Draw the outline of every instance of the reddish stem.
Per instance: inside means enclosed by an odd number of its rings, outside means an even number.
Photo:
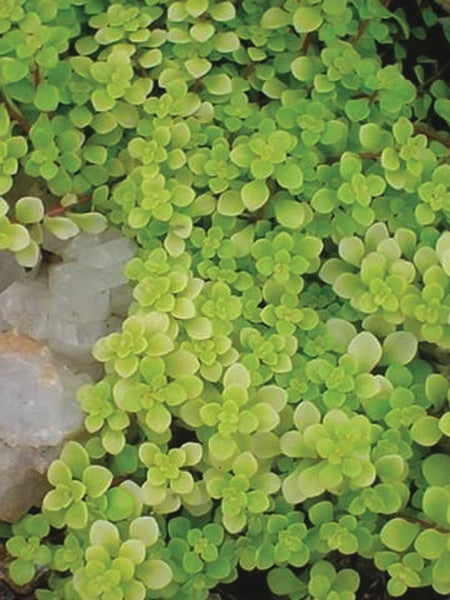
[[[36,63],[34,63],[33,76],[33,81],[35,86],[38,86],[41,81],[41,79],[39,67]]]
[[[350,43],[356,43],[361,39],[370,23],[370,19],[367,19],[360,23],[360,24],[356,33],[350,41]]]
[[[92,199],[91,195],[85,195],[78,199],[76,203],[72,204],[69,206],[58,206],[51,209],[44,214],[47,216],[52,217],[59,216],[63,214],[67,211],[69,211],[76,207],[87,203]]]
[[[447,534],[450,532],[447,528],[439,526],[435,524],[422,519],[410,516],[402,513],[398,513],[398,517],[403,519],[407,521],[418,525],[424,528],[431,528],[441,533]]]
[[[307,52],[312,42],[313,38],[312,32],[308,32],[310,33],[307,33],[303,41],[300,51],[300,55],[305,55]]]

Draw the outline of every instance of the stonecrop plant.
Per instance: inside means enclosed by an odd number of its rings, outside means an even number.
[[[0,8],[0,248],[11,251],[23,267],[38,263],[45,229],[63,239],[113,226],[138,245],[125,269],[133,297],[121,329],[97,341],[92,355],[104,365],[104,378],[78,390],[79,405],[85,414],[85,442],[69,441],[48,471],[49,490],[40,506],[3,529],[10,581],[16,586],[34,586],[37,600],[206,600],[211,592],[259,571],[272,596],[298,600],[354,600],[365,573],[380,574],[390,597],[402,596],[409,588],[426,588],[450,595],[450,370],[450,99],[447,66],[413,49],[425,39],[440,38],[442,56],[449,53],[450,28],[447,2],[368,0],[5,0]]]

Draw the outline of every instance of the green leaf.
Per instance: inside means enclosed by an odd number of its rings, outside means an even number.
[[[28,224],[40,222],[44,215],[44,207],[41,199],[33,196],[25,196],[18,199],[15,205],[15,215],[17,220],[22,223]]]
[[[58,107],[59,99],[59,92],[57,87],[45,82],[41,82],[37,87],[36,94],[34,99],[34,103],[37,109],[44,112],[54,111]]]
[[[268,585],[271,591],[278,596],[282,596],[300,598],[305,597],[306,587],[305,583],[288,568],[284,567],[277,567],[269,571],[267,578]]]
[[[346,101],[344,108],[346,114],[350,121],[354,122],[358,122],[363,120],[367,118],[370,114],[370,107],[368,99],[352,99]]]
[[[97,465],[90,466],[84,471],[82,481],[86,487],[86,491],[89,496],[93,498],[98,498],[104,494],[111,484],[113,477],[112,473],[105,467]]]
[[[40,256],[40,247],[34,240],[30,240],[29,244],[21,250],[15,252],[14,255],[17,261],[21,266],[25,267],[32,268],[38,264]]]
[[[337,191],[327,188],[322,188],[317,191],[312,198],[311,205],[314,209],[314,210],[320,214],[327,214],[331,212],[337,207],[338,201]]]
[[[386,337],[383,343],[383,364],[389,364],[395,362],[404,365],[410,363],[415,358],[418,347],[418,340],[414,335],[408,332],[401,331],[397,332],[393,332]]]
[[[413,134],[414,130],[413,126],[409,120],[402,116],[393,126],[392,130],[393,130],[394,137],[400,145],[404,145],[411,136]]]
[[[363,147],[369,151],[377,152],[383,150],[389,146],[392,138],[388,132],[382,130],[380,126],[374,123],[368,123],[360,126],[359,135],[360,141]]]
[[[210,61],[204,58],[197,57],[189,59],[185,62],[185,66],[190,75],[196,79],[204,76],[210,70],[212,66]]]
[[[84,529],[88,522],[88,512],[87,507],[85,503],[81,501],[75,502],[69,507],[65,516],[65,521],[68,527],[75,529]]]
[[[123,487],[115,487],[108,490],[106,494],[107,502],[107,508],[105,512],[108,519],[112,521],[120,521],[129,517],[135,509],[135,500],[131,492],[127,489]]]
[[[13,582],[20,586],[26,585],[28,583],[33,579],[36,571],[35,567],[31,561],[16,559],[11,562],[8,567],[9,575]]]
[[[446,98],[438,98],[435,102],[434,107],[437,114],[441,117],[450,125],[450,99]]]
[[[97,520],[92,525],[89,534],[89,540],[92,545],[100,545],[111,555],[116,554],[119,548],[120,542],[120,538],[118,530],[116,526],[108,521],[104,520]]]
[[[277,166],[275,171],[276,179],[280,186],[289,190],[294,189],[300,188],[303,184],[303,174],[300,168],[296,165],[291,163],[292,164],[284,164]]]
[[[116,103],[114,99],[110,97],[104,89],[96,89],[92,94],[91,99],[93,106],[96,111],[102,112],[110,110],[114,107]]]
[[[75,236],[79,232],[79,228],[72,220],[65,217],[53,217],[45,216],[43,220],[44,227],[58,238],[64,240],[70,239],[70,238]]]
[[[422,446],[430,447],[435,445],[440,439],[442,437],[442,433],[439,427],[439,419],[432,416],[425,416],[420,418],[416,421],[411,429],[411,436],[414,441]]]
[[[274,209],[276,218],[280,225],[290,229],[300,229],[306,221],[307,213],[304,205],[294,200],[291,200],[287,198],[279,198],[274,204]]]
[[[303,82],[307,82],[312,81],[316,73],[316,69],[314,68],[314,64],[310,57],[304,56],[296,57],[291,64],[291,71],[294,77],[298,80]]]
[[[272,7],[265,11],[261,19],[260,27],[267,29],[277,29],[285,26],[289,24],[289,14],[281,8],[277,6],[278,7]]]
[[[144,544],[144,545],[149,547],[156,543],[159,536],[159,527],[154,517],[144,516],[133,520],[130,525],[129,532],[129,537],[141,540]]]
[[[129,561],[135,565],[137,565],[143,562],[145,558],[146,552],[145,546],[140,540],[136,539],[128,539],[121,545],[120,550],[120,559],[126,559],[126,563],[123,564],[128,566],[126,567],[131,567]],[[131,573],[133,572],[131,569]]]
[[[414,545],[415,550],[424,558],[430,560],[435,560],[441,556],[445,552],[447,544],[446,543],[446,535],[430,528],[428,528],[420,533],[416,539]]]
[[[90,464],[88,453],[82,445],[74,441],[69,441],[64,446],[60,456],[60,460],[67,464],[75,478],[81,480],[84,471]]]
[[[222,74],[208,75],[203,78],[203,82],[206,88],[210,94],[219,96],[224,95],[231,93],[232,89],[232,82],[229,76],[223,73]]]
[[[380,534],[380,538],[383,544],[390,549],[399,552],[403,552],[407,550],[413,542],[420,530],[420,526],[400,518],[394,518],[386,523],[381,530]]]
[[[360,372],[370,372],[377,365],[381,358],[382,354],[382,348],[379,342],[375,336],[369,332],[362,332],[355,336],[348,346],[348,354],[354,358]]]
[[[9,226],[8,234],[9,240],[8,248],[12,251],[17,253],[17,252],[25,250],[29,246],[30,242],[30,236],[28,230],[22,225],[13,223],[13,224]]]
[[[346,262],[355,266],[359,267],[364,256],[366,252],[363,242],[357,237],[350,237],[348,238],[344,238],[339,242],[339,246],[338,250],[339,254]]]
[[[141,580],[149,590],[158,590],[164,588],[172,581],[173,575],[170,566],[164,561],[157,559],[151,559],[136,568],[136,574],[139,580]]]
[[[214,456],[215,460],[225,461],[230,459],[236,451],[237,447],[236,444],[231,437],[225,436],[219,433],[214,433],[211,437],[208,442],[208,446],[211,453]]]
[[[256,180],[247,183],[242,187],[241,194],[242,201],[246,208],[252,212],[257,210],[263,206],[267,201],[269,197],[269,190],[265,182],[261,180]]]
[[[240,214],[244,211],[245,207],[241,197],[241,194],[237,191],[227,190],[226,192],[222,193],[219,197],[217,209],[220,214],[227,216],[236,216]]]
[[[299,33],[308,33],[317,30],[323,22],[323,17],[322,17],[320,9],[315,7],[299,7],[294,13],[292,19],[295,30]]]
[[[1,83],[10,83],[17,82],[23,79],[28,76],[29,70],[29,65],[28,60],[19,60],[8,57],[2,57],[0,63],[0,71]]]
[[[175,379],[187,375],[193,374],[200,368],[200,364],[196,356],[187,350],[179,349],[165,357],[164,360],[166,367],[166,371],[169,376]]]
[[[77,213],[67,212],[66,215],[79,229],[87,233],[92,234],[96,234],[100,233],[106,229],[108,224],[107,218],[103,215],[97,212],[92,212],[79,214]]]
[[[72,473],[70,469],[64,461],[60,460],[54,460],[51,464],[48,470],[47,475],[48,480],[53,486],[57,486],[59,484],[67,485],[71,482],[72,478]]]

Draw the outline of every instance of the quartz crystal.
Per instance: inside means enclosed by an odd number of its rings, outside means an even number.
[[[123,271],[126,263],[134,254],[135,245],[112,229],[97,235],[80,234],[64,244],[56,243],[49,235],[44,242],[44,247],[49,249],[58,260],[47,265],[33,278],[25,278],[22,268],[15,272],[8,253],[0,258],[0,282],[5,281],[3,291],[0,284],[0,321],[3,330],[12,328],[49,346],[51,350],[71,361],[72,366],[89,371],[93,363],[91,349],[96,340],[111,330],[110,316],[124,318],[132,295]],[[1,264],[4,257],[5,267]]]
[[[44,474],[50,460],[56,457],[63,442],[81,432],[83,418],[76,401],[75,391],[78,386],[90,379],[87,375],[73,373],[55,359],[49,349],[32,339],[13,332],[0,333],[0,404],[2,408],[0,424],[0,520],[11,520],[39,500],[46,488]]]
[[[92,346],[100,337],[119,329],[132,298],[131,291],[123,272],[125,264],[134,255],[135,245],[112,229],[98,235],[80,234],[68,242],[62,242],[47,235],[42,246],[54,257],[35,272],[26,273],[8,252],[0,252],[0,332],[0,391],[0,404],[2,408],[0,420],[0,520],[13,520],[32,505],[39,503],[47,488],[45,473],[51,460],[57,457],[63,443],[79,435],[82,427],[83,416],[76,400],[76,389],[84,382],[101,377],[101,365],[95,362],[91,353]]]

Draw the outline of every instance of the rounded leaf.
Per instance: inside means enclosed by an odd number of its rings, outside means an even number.
[[[42,82],[37,86],[36,94],[34,99],[34,103],[37,109],[44,112],[54,111],[58,107],[59,99],[59,92],[57,87],[46,82]]]
[[[308,33],[317,30],[323,22],[323,18],[319,7],[299,7],[294,13],[292,19],[295,30],[299,33]]]
[[[86,491],[89,496],[93,498],[98,498],[104,494],[111,484],[113,477],[112,473],[105,467],[97,465],[90,466],[84,471],[82,481],[86,487]]]
[[[404,365],[410,363],[415,358],[418,347],[418,339],[411,333],[403,331],[398,331],[390,334],[386,337],[383,343],[383,364],[389,364],[395,362]]]
[[[241,195],[242,201],[246,208],[251,211],[255,211],[264,205],[267,201],[269,197],[269,190],[265,182],[261,180],[255,180],[244,184],[244,185],[241,191]]]
[[[111,555],[115,554],[119,548],[120,538],[118,530],[116,526],[110,522],[105,520],[97,520],[92,525],[90,531],[89,537],[91,545],[100,545]]]
[[[67,212],[66,215],[81,230],[87,233],[91,234],[95,234],[103,232],[106,229],[108,222],[105,216],[97,212],[91,212],[80,214],[69,212]]]
[[[61,453],[60,458],[70,469],[74,477],[81,480],[84,471],[90,464],[88,453],[82,445],[74,441],[70,441],[65,444]]]
[[[33,196],[25,196],[20,198],[19,198],[15,205],[15,215],[17,220],[22,223],[27,224],[36,223],[41,221],[44,215],[44,207],[41,199]]]
[[[154,517],[148,516],[144,516],[133,520],[130,525],[129,532],[129,537],[132,538],[138,539],[143,542],[145,546],[152,546],[157,540],[159,536],[159,527]]]
[[[304,224],[306,217],[306,212],[304,206],[299,202],[285,198],[277,200],[274,207],[275,215],[276,219],[281,225],[290,229],[299,229]]]
[[[156,559],[151,559],[142,564],[137,567],[136,572],[137,578],[142,581],[149,590],[156,590],[164,588],[172,581],[173,575],[170,566],[164,561]]]
[[[40,256],[40,249],[38,244],[34,240],[30,240],[29,244],[23,249],[13,253],[17,261],[21,266],[29,268],[35,267],[38,264]]]
[[[411,436],[414,441],[422,446],[430,447],[435,445],[440,440],[442,433],[439,427],[439,419],[433,416],[428,415],[418,419],[411,429]]]
[[[54,460],[51,464],[48,470],[47,475],[48,480],[53,486],[57,486],[58,484],[67,485],[71,482],[72,478],[72,474],[70,469],[64,461],[60,460]]]
[[[64,217],[52,217],[44,216],[43,223],[45,228],[58,238],[64,240],[69,239],[75,236],[79,231],[79,227],[71,219]]]
[[[381,358],[382,354],[382,348],[377,338],[369,332],[361,332],[353,338],[348,347],[347,353],[354,358],[358,366],[358,370],[361,372],[370,372],[377,365]]]
[[[413,542],[420,530],[420,526],[400,518],[394,518],[387,522],[381,530],[380,534],[380,538],[383,544],[390,549],[399,552],[403,552],[408,549]]]

